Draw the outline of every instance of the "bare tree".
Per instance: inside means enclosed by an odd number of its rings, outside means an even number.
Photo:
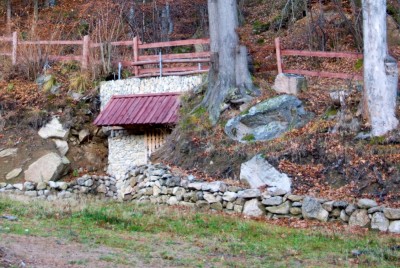
[[[209,82],[207,91],[204,99],[202,103],[208,110],[211,122],[215,124],[219,118],[221,111],[231,103],[237,103],[249,101],[252,95],[259,94],[259,90],[254,87],[248,68],[247,59],[247,50],[245,46],[239,45],[239,39],[235,29],[238,27],[238,13],[236,0],[208,0],[209,28],[211,43],[210,52],[211,50],[211,68],[209,74]]]
[[[395,114],[397,92],[398,80],[398,75],[397,60],[388,55],[387,38],[386,11],[386,0],[363,0],[363,25],[364,47],[364,103],[366,103],[368,109],[368,113],[372,129],[371,135],[376,136],[383,135],[389,131],[395,129],[398,124]]]

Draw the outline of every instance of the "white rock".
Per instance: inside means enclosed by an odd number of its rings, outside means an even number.
[[[248,201],[244,204],[243,213],[243,214],[247,216],[258,217],[265,215],[265,209],[263,205],[257,199],[253,199]]]
[[[48,153],[29,166],[28,170],[25,171],[25,180],[35,182],[37,183],[42,182],[47,182],[51,180],[53,181],[59,179],[63,172],[65,167],[63,160],[58,154],[54,153]]]
[[[329,212],[325,210],[317,199],[313,198],[307,196],[307,197],[304,198],[302,205],[302,214],[305,219],[316,219],[320,221],[324,221],[326,222],[328,220]]]
[[[22,183],[17,183],[19,184],[13,184],[13,187],[21,191],[23,191],[24,187]]]
[[[10,149],[5,149],[0,151],[0,158],[11,156],[15,155],[17,153],[18,149],[19,148],[12,148]]]
[[[39,130],[38,135],[45,139],[50,138],[55,138],[64,139],[68,138],[69,130],[64,128],[58,119],[59,118],[53,117],[52,120]]]
[[[204,192],[203,197],[208,203],[213,203],[217,202],[217,201],[216,197],[212,194],[207,192]]]
[[[240,180],[249,184],[251,188],[257,188],[261,186],[268,186],[270,190],[280,189],[288,193],[291,191],[291,180],[285,173],[281,173],[277,170],[271,165],[260,155],[256,155],[250,160],[242,164],[240,174]]]
[[[69,149],[68,142],[63,140],[57,139],[53,139],[54,144],[55,142],[56,147],[58,150],[61,156],[65,156],[67,153]]]
[[[258,189],[247,189],[238,192],[238,198],[244,198],[248,199],[253,198],[257,198],[261,196],[261,191]]]
[[[307,89],[306,80],[303,76],[292,74],[285,74],[281,73],[283,74],[278,74],[275,80],[275,82],[273,86],[273,89],[279,93],[283,93],[295,95],[298,95],[301,91]]]
[[[349,226],[353,226],[366,227],[370,224],[370,219],[369,217],[366,209],[356,209],[351,215],[349,219]]]
[[[378,206],[377,202],[371,199],[360,199],[357,204],[359,208],[364,209],[364,208],[367,209]]]
[[[389,220],[385,217],[383,213],[379,212],[375,213],[374,212],[371,222],[371,229],[376,229],[384,232],[388,230],[389,226]]]
[[[224,201],[231,202],[235,201],[237,198],[237,193],[233,192],[225,192],[222,198]],[[232,207],[233,209],[233,206]]]
[[[389,226],[389,232],[394,233],[400,233],[400,221],[392,221]]]
[[[6,175],[6,180],[10,180],[19,176],[22,171],[22,168],[17,168],[13,170]]]

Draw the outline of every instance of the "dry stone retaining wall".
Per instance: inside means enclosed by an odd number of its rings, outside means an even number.
[[[207,182],[195,179],[192,175],[186,176],[179,176],[171,172],[169,167],[159,164],[141,166],[134,168],[125,179],[118,181],[111,177],[105,176],[85,175],[70,183],[60,182],[13,184],[0,183],[0,193],[23,194],[35,198],[51,200],[59,198],[72,198],[79,194],[92,194],[100,197],[116,199],[127,202],[132,202],[188,206],[201,210],[211,210],[242,213],[247,216],[264,217],[271,219],[282,218],[300,218],[324,221],[340,221],[351,226],[367,227],[381,231],[388,231],[394,233],[400,233],[400,209],[388,208],[378,205],[374,200],[366,199],[360,199],[355,205],[341,200],[329,200],[307,196],[294,195],[290,193],[271,193],[257,189],[247,189],[227,184],[221,181]]]

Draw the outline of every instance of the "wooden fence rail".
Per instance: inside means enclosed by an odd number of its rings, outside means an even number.
[[[210,52],[206,51],[202,52],[155,55],[142,55],[145,49],[158,49],[170,47],[181,46],[209,45],[209,39],[195,39],[144,44],[136,37],[128,41],[118,41],[106,43],[95,43],[91,41],[89,36],[84,36],[82,40],[54,40],[48,41],[44,40],[32,41],[19,41],[17,32],[14,32],[11,37],[0,37],[0,43],[11,43],[11,52],[0,52],[0,56],[6,56],[11,57],[13,66],[18,63],[17,53],[20,46],[63,45],[73,45],[82,46],[82,51],[81,55],[47,55],[48,59],[54,61],[79,61],[83,70],[88,70],[90,62],[90,55],[91,49],[99,48],[105,45],[118,46],[126,46],[131,47],[133,52],[131,60],[121,59],[111,59],[114,64],[121,63],[123,67],[133,68],[134,77],[143,77],[161,75],[170,75],[199,73],[208,72],[208,65],[210,61]],[[197,66],[192,66],[170,67],[163,68],[163,64],[185,64],[183,65],[197,64]],[[159,68],[154,68],[154,65],[158,65]]]
[[[321,71],[302,70],[296,69],[283,69],[282,56],[298,56],[311,57],[334,58],[344,58],[359,59],[363,59],[363,53],[347,52],[333,52],[315,51],[293,50],[286,49],[282,51],[281,45],[280,38],[276,38],[275,43],[277,63],[278,73],[298,74],[303,75],[329,78],[350,79],[359,80],[363,80],[363,75],[356,74],[342,73],[337,73]],[[398,66],[400,67],[400,62],[398,62]]]

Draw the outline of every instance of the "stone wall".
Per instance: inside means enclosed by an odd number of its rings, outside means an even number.
[[[112,96],[117,95],[142,94],[156,93],[177,92],[186,92],[191,90],[198,86],[202,83],[202,75],[197,75],[195,76],[178,76],[156,77],[144,79],[135,78],[103,82],[100,87],[100,93],[101,109],[103,109]]]
[[[103,109],[113,95],[119,95],[140,94],[173,92],[184,92],[192,90],[199,86],[202,82],[202,75],[194,76],[177,76],[159,77],[144,79],[133,78],[129,79],[104,82],[100,87],[100,91],[101,109]],[[130,135],[125,131],[111,131],[108,141],[109,147],[108,165],[107,173],[114,177],[118,180],[125,177],[128,171],[134,166],[147,163],[147,156],[144,135]]]
[[[110,135],[108,139],[108,145],[109,151],[108,160],[109,164],[107,169],[107,173],[114,175],[118,180],[120,176],[125,176],[128,170],[130,170],[134,167],[140,165],[146,164],[148,160],[147,158],[145,140],[143,135],[132,135],[127,131],[121,130],[117,130]]]
[[[60,182],[38,183],[27,182],[23,184],[12,184],[0,183],[0,193],[22,194],[35,198],[51,200],[58,198],[72,198],[79,194],[93,194],[99,197],[116,199],[127,202],[162,204],[187,206],[200,210],[210,210],[240,213],[248,216],[272,219],[285,218],[298,218],[323,221],[338,221],[351,226],[366,227],[385,232],[400,233],[400,209],[390,208],[378,205],[373,199],[360,199],[354,204],[341,200],[330,200],[308,196],[302,196],[280,191],[273,194],[259,189],[247,189],[227,184],[221,181],[209,182],[198,180],[192,175],[184,176],[174,174],[169,167],[159,164],[140,166],[132,170],[126,178],[118,181],[113,178],[105,176],[90,176],[86,175],[70,183]]]

